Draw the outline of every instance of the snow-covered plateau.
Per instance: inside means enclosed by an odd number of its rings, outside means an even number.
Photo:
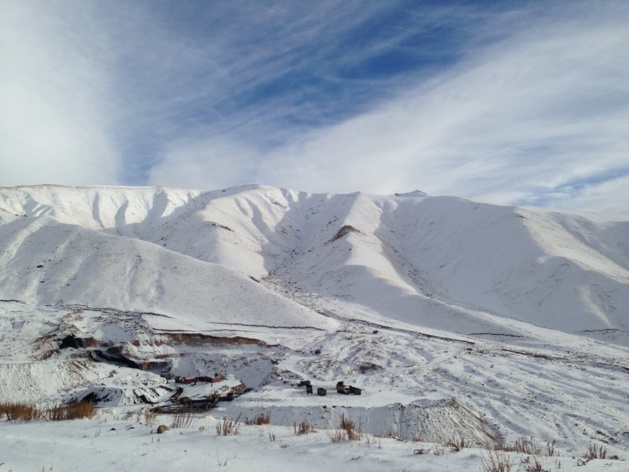
[[[534,208],[497,206],[450,197],[430,197],[419,191],[392,196],[315,194],[255,185],[207,192],[169,188],[45,186],[0,188],[0,405],[27,404],[43,409],[88,398],[98,406],[92,419],[19,421],[0,416],[0,471],[65,471],[198,470],[315,471],[492,470],[492,461],[511,465],[511,470],[629,470],[629,273],[629,216],[591,214]],[[354,394],[337,394],[337,382],[353,387]],[[353,422],[351,441],[341,423]],[[159,424],[169,425],[170,431],[157,435]],[[309,380],[313,394],[297,384]],[[218,434],[231,424],[235,434]]]

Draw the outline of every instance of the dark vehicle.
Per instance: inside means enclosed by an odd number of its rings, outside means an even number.
[[[337,383],[336,388],[337,393],[342,394],[347,394],[349,393],[349,389],[345,387],[344,383],[345,382],[341,381]]]

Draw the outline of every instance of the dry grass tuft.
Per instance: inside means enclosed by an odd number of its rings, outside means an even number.
[[[464,438],[460,437],[457,439],[453,438],[446,443],[446,446],[451,448],[454,452],[458,452],[462,449],[467,448],[471,447],[470,446],[469,442],[466,442]]]
[[[499,449],[509,452],[516,452],[531,455],[539,455],[543,452],[540,446],[534,443],[532,438],[528,439],[524,437],[520,437],[512,444],[506,444]]]
[[[224,436],[237,435],[239,434],[239,427],[240,415],[234,420],[228,420],[227,417],[223,417],[223,420],[216,424],[216,431],[219,436],[222,435]]]
[[[521,465],[523,464],[527,464],[525,467],[525,472],[551,472],[547,469],[544,469],[542,465],[539,461],[537,457],[533,457],[534,461],[531,465],[530,458],[530,456],[527,456],[526,459],[522,459],[521,461]],[[518,470],[520,470],[519,467]]]
[[[257,426],[263,425],[270,424],[270,419],[271,415],[270,412],[266,412],[268,413],[260,413],[258,416],[251,420],[247,419],[245,419],[245,424],[248,425],[259,425]]]
[[[604,446],[598,446],[598,448],[596,444],[591,444],[588,449],[583,455],[582,457],[589,460],[596,459],[606,459],[607,451]]]
[[[193,413],[192,409],[187,408],[179,411],[173,416],[173,420],[171,426],[172,429],[181,428],[185,428],[190,426],[193,420]]]
[[[360,440],[362,437],[362,429],[360,423],[359,424],[358,430],[356,430],[356,425],[354,421],[349,418],[346,418],[344,412],[341,417],[340,425],[340,429],[345,431],[348,440]]]
[[[551,441],[553,442],[547,442],[546,456],[551,457],[559,454],[557,450],[556,452],[555,445],[555,440]]]
[[[158,406],[158,408],[149,408],[143,409],[141,416],[138,414],[138,423],[142,423],[142,416],[143,418],[144,424],[148,425],[152,425],[156,424],[158,415],[160,411]]]
[[[349,418],[343,413],[339,424],[339,429],[334,432],[328,434],[332,442],[335,443],[347,440],[353,441],[354,440],[362,440],[362,427],[360,421],[357,429],[355,422]]]
[[[590,461],[594,459],[606,459],[607,453],[607,449],[603,446],[598,446],[595,444],[591,444],[588,449],[577,462],[577,465],[582,466],[586,464]]]
[[[328,435],[333,443],[340,443],[338,442],[346,441],[347,439],[346,431],[344,430],[336,430],[332,433],[328,433]]]
[[[555,441],[549,442],[546,443],[546,448],[536,443],[532,437],[530,438],[521,437],[512,444],[505,444],[497,448],[503,451],[521,453],[534,456],[546,456],[551,457],[557,454],[555,447]]]
[[[487,456],[483,455],[482,458],[482,468],[483,472],[511,472],[512,463],[508,455],[501,451],[489,450],[487,452]]]
[[[314,427],[311,425],[305,420],[298,423],[294,423],[294,429],[295,435],[303,435],[308,434],[315,431]]]

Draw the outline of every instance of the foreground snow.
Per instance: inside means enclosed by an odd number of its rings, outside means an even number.
[[[38,308],[14,302],[1,302],[0,307],[0,343],[5,349],[0,365],[0,394],[4,401],[26,401],[43,405],[81,397],[95,391],[118,391],[122,393],[101,405],[97,420],[19,424],[0,420],[3,436],[1,461],[34,464],[56,456],[55,469],[70,470],[78,450],[89,450],[109,461],[121,461],[115,469],[144,463],[142,453],[161,454],[150,449],[157,437],[137,422],[138,397],[159,386],[175,386],[154,373],[96,361],[87,356],[91,349],[58,349],[52,340],[61,338],[66,329],[101,342],[122,342],[137,359],[148,360],[170,356],[173,375],[211,375],[218,371],[255,389],[209,412],[213,418],[250,419],[269,413],[271,425],[260,428],[243,427],[238,438],[215,437],[215,421],[198,415],[193,426],[158,437],[175,443],[178,450],[165,461],[188,454],[184,461],[218,460],[259,462],[256,451],[266,454],[270,468],[276,458],[315,467],[303,458],[331,447],[323,461],[348,461],[353,468],[355,456],[374,463],[372,471],[390,464],[393,470],[404,470],[421,461],[426,470],[447,470],[448,466],[480,468],[481,444],[511,444],[521,437],[532,437],[542,448],[552,441],[562,458],[547,459],[548,466],[560,459],[564,471],[572,456],[579,457],[592,445],[607,448],[608,456],[629,457],[629,412],[626,407],[629,382],[626,348],[530,326],[531,338],[488,340],[451,335],[445,332],[414,330],[396,323],[393,327],[346,321],[337,332],[302,331],[297,338],[277,337],[278,344],[228,343],[229,338],[193,338],[151,333],[142,317],[116,312],[67,311],[59,307]],[[382,450],[363,442],[333,444],[330,438],[343,415],[353,419],[372,442],[385,445]],[[293,385],[304,378],[329,391],[327,396],[308,395]],[[463,440],[473,448],[440,456],[431,452],[452,441]],[[335,394],[335,383],[340,380],[363,389],[360,396]],[[296,438],[292,426],[304,420],[316,428],[319,434]],[[182,395],[194,397],[204,385],[186,387]],[[55,441],[71,452],[49,455],[40,451],[56,450]],[[156,422],[170,425],[174,418],[163,414]],[[238,332],[235,326],[230,336],[251,335],[251,331]],[[26,458],[19,453],[21,444],[29,444]],[[413,449],[425,449],[427,454],[414,458]],[[134,439],[118,446],[120,436]],[[429,445],[416,445],[413,440],[429,441]],[[614,463],[609,470],[625,470]],[[276,441],[270,441],[269,432],[276,435]],[[133,417],[122,422],[129,411]]]
[[[375,438],[364,434],[361,440],[333,443],[331,439],[333,431],[323,431],[297,436],[292,427],[241,425],[237,436],[218,436],[215,427],[220,420],[218,411],[211,416],[197,416],[188,427],[171,430],[163,434],[156,434],[157,423],[171,424],[171,418],[158,417],[153,425],[143,424],[139,413],[125,421],[123,412],[100,412],[97,419],[66,422],[41,422],[17,424],[0,422],[0,458],[2,470],[54,470],[89,470],[93,472],[107,471],[168,470],[207,471],[220,467],[226,470],[291,471],[319,472],[325,470],[370,471],[434,471],[457,470],[481,471],[483,460],[489,460],[489,451],[477,448],[465,448],[457,452],[452,448],[439,444],[401,441],[391,438]],[[506,455],[514,468],[532,466],[536,459],[546,470],[579,471],[627,471],[627,462],[615,460],[592,460],[584,466],[578,466],[578,460],[584,450],[574,454],[549,457],[512,453]]]

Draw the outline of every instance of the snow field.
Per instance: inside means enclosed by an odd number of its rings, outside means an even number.
[[[0,434],[4,440],[0,444],[1,466],[7,470],[89,470],[95,472],[116,470],[121,472],[160,469],[202,471],[221,469],[229,470],[286,471],[299,470],[317,472],[321,470],[375,471],[390,470],[394,471],[415,470],[435,471],[456,470],[482,471],[482,460],[487,460],[489,451],[477,448],[464,448],[458,452],[441,444],[400,441],[393,438],[380,438],[364,435],[362,440],[333,443],[330,432],[320,430],[306,435],[296,436],[293,427],[240,425],[238,436],[218,436],[214,428],[222,419],[211,416],[194,418],[187,428],[171,430],[159,435],[155,433],[158,424],[171,424],[172,419],[159,415],[152,426],[137,421],[137,414],[127,419],[125,413],[112,410],[93,419],[62,422],[0,423]],[[581,454],[547,457],[543,456],[533,457],[519,453],[508,453],[507,457],[514,467],[524,467],[523,460],[533,465],[535,459],[547,470],[586,471],[604,470],[613,472],[626,470],[626,461],[596,459],[581,467],[576,464]]]

